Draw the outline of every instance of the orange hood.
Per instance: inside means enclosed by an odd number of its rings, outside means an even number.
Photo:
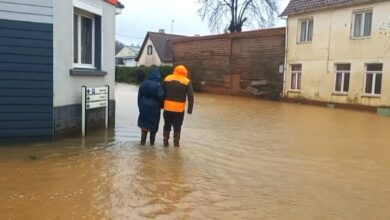
[[[174,73],[176,75],[178,75],[186,77],[188,76],[188,72],[185,66],[181,65],[180,65],[176,67],[175,66]]]

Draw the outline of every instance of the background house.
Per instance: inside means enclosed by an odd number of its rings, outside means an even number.
[[[186,36],[167,34],[161,29],[159,33],[152,32],[148,32],[144,40],[139,53],[136,60],[138,66],[153,66],[151,65],[160,66],[169,66],[173,65],[173,56],[171,42],[172,40],[182,38]]]
[[[115,57],[116,59],[116,65],[121,66],[135,67],[136,66],[136,62],[135,59],[139,53],[140,47],[132,46],[126,46],[123,48],[117,53]]]
[[[51,140],[56,137],[72,132],[80,130],[81,114],[81,86],[99,86],[110,85],[110,118],[114,117],[115,102],[114,97],[114,67],[115,16],[123,6],[115,0],[83,0],[63,1],[41,0],[31,1],[27,0],[7,1],[0,0],[1,5],[0,12],[0,135],[0,142],[40,140]],[[104,112],[94,111],[88,116],[91,122],[98,122],[103,121]]]
[[[390,106],[390,1],[338,0],[321,1],[317,0],[292,0],[281,16],[287,16],[287,26],[288,24],[286,80],[284,93],[286,97],[319,102],[342,104],[364,105],[373,107],[380,106]]]

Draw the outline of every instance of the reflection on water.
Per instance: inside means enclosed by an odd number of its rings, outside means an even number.
[[[5,146],[0,148],[0,219],[290,219],[390,219],[390,159],[390,119],[368,113],[262,101],[252,99],[202,94],[197,94],[194,114],[185,118],[182,148],[163,148],[161,131],[155,147],[139,145],[139,131],[136,125],[138,113],[136,105],[136,86],[118,84],[116,93],[117,105],[117,117],[116,128],[112,130],[92,132],[86,139],[73,138],[65,139],[52,143],[44,143],[19,146]]]

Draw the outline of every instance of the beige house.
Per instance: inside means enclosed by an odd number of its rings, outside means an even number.
[[[284,91],[284,97],[335,104],[336,108],[339,104],[349,104],[359,106],[369,106],[374,107],[383,106],[390,107],[390,1],[368,0],[291,0],[282,15],[287,17],[286,63]]]
[[[137,66],[173,66],[173,57],[171,41],[175,39],[182,38],[186,36],[166,34],[164,30],[160,30],[158,33],[154,32],[148,32],[145,38],[138,55],[135,60],[137,62]]]

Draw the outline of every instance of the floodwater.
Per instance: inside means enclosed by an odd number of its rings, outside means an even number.
[[[381,220],[390,219],[390,119],[370,113],[264,101],[254,99],[203,94],[197,94],[194,115],[186,115],[180,148],[162,146],[162,132],[158,133],[157,145],[153,147],[139,145],[139,131],[136,125],[137,117],[136,97],[137,87],[118,83],[116,92],[117,110],[116,128],[109,131],[98,131],[90,133],[86,139],[74,138],[63,139],[54,143],[44,143],[19,146],[4,146],[0,148],[0,219],[256,219],[321,220],[326,219]]]

